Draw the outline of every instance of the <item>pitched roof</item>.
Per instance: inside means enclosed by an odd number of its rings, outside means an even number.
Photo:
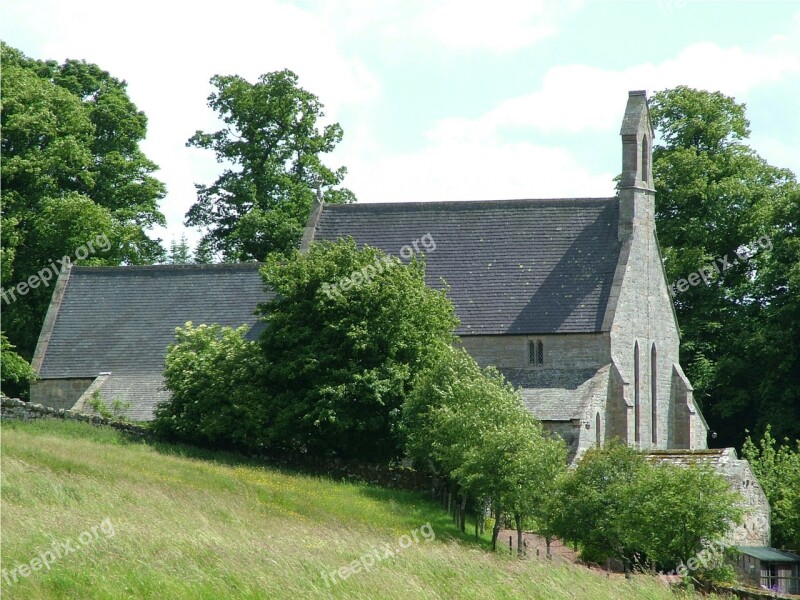
[[[156,407],[159,402],[168,400],[171,393],[164,388],[164,379],[162,373],[151,372],[127,373],[112,373],[99,388],[100,397],[107,406],[114,409],[113,403],[118,400],[130,404],[125,407],[120,416],[124,416],[134,421],[144,421],[153,419]],[[91,412],[91,408],[85,406],[84,411]]]
[[[270,295],[265,292],[257,263],[212,265],[180,265],[101,267],[72,267],[66,279],[66,284],[48,337],[42,334],[47,340],[39,372],[40,378],[95,377],[102,372],[112,372],[115,381],[120,374],[153,373],[160,375],[163,370],[167,345],[174,342],[174,330],[187,322],[252,327],[258,319],[254,312],[258,304],[267,300]]]
[[[458,335],[583,333],[600,331],[621,247],[617,234],[619,208],[617,198],[568,199],[324,205],[312,221],[317,221],[312,239],[333,241],[351,235],[359,245],[370,245],[396,256],[405,247],[429,233],[436,245],[426,256],[427,284],[440,288],[442,277],[450,287],[450,296],[461,320]]]
[[[795,563],[800,563],[800,556],[795,554],[768,547],[750,546],[736,546],[737,550],[742,553],[756,558],[761,561],[766,562]]]

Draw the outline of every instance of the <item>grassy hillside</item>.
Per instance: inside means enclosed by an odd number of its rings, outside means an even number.
[[[344,484],[266,469],[235,456],[202,452],[194,449],[133,442],[117,432],[81,423],[54,421],[26,423],[4,421],[2,431],[2,598],[328,598],[489,598],[672,599],[676,597],[658,581],[643,575],[630,581],[571,566],[556,566],[536,560],[521,561],[487,552],[484,544],[463,540],[440,509],[420,494],[391,491],[365,485]],[[321,577],[365,555],[360,571],[330,585]],[[394,557],[378,559],[368,573],[363,570],[376,548],[409,545]],[[25,565],[38,569],[21,576]],[[62,555],[59,559],[52,545],[55,540]]]

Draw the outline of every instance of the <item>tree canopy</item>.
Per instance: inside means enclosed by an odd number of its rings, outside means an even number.
[[[523,403],[520,395],[495,368],[481,369],[464,349],[445,348],[438,354],[434,363],[420,374],[403,407],[404,427],[407,453],[423,466],[432,466],[436,473],[457,483],[462,498],[471,497],[475,501],[488,500],[496,513],[492,542],[495,547],[500,524],[500,514],[507,513],[515,519],[518,535],[518,552],[522,550],[523,523],[532,519],[545,530],[549,516],[543,508],[548,506],[546,500],[554,491],[559,474],[566,469],[566,446],[560,438],[548,434]]]
[[[358,248],[351,238],[334,243],[314,243],[308,252],[293,251],[287,259],[277,253],[269,256],[262,271],[265,283],[277,296],[261,308],[266,327],[260,341],[266,362],[265,375],[270,397],[268,409],[272,443],[322,454],[334,452],[340,456],[381,459],[401,454],[399,426],[402,404],[411,387],[416,374],[428,365],[441,347],[453,344],[457,318],[445,291],[426,287],[424,263],[414,257],[407,265],[371,247]]]
[[[338,123],[319,126],[324,116],[323,105],[315,95],[298,86],[298,76],[288,69],[264,74],[253,85],[240,76],[215,75],[210,81],[216,90],[208,97],[208,105],[218,113],[225,125],[223,129],[210,133],[198,131],[187,141],[187,146],[213,150],[219,163],[227,165],[222,174],[211,185],[197,184],[197,200],[187,213],[186,225],[206,227],[205,242],[215,252],[220,253],[228,260],[263,260],[269,252],[288,253],[297,246],[316,194],[329,203],[353,202],[356,198],[348,189],[338,187],[346,173],[346,168],[330,169],[322,163],[322,155],[332,152],[344,135]]]
[[[762,438],[757,444],[748,436],[743,447],[742,456],[749,461],[769,501],[771,510],[771,528],[774,546],[795,549],[800,548],[800,440],[796,440],[793,447],[787,438],[780,445],[771,432],[768,426]]]
[[[800,437],[800,239],[797,229],[800,218],[800,192],[792,171],[771,166],[745,143],[750,133],[744,105],[719,92],[712,93],[683,86],[656,93],[650,102],[653,123],[661,140],[654,148],[653,170],[656,190],[656,220],[669,283],[684,277],[718,259],[728,258],[726,267],[709,285],[697,286],[675,296],[675,303],[682,335],[681,357],[709,423],[719,434],[719,445],[741,445],[746,427],[762,432],[770,421],[780,434]],[[735,256],[740,251],[745,259]]]
[[[149,238],[147,232],[152,226],[166,224],[157,204],[166,192],[163,184],[152,176],[157,168],[138,148],[146,133],[147,119],[130,100],[124,83],[96,65],[71,59],[62,64],[31,59],[6,44],[2,44],[2,288],[12,288],[64,256],[83,264],[153,263],[162,257],[160,241]],[[53,289],[42,284],[30,289],[24,300],[9,301],[3,311],[3,329],[23,356],[31,357]],[[99,251],[76,257],[76,248],[101,238],[109,242]]]

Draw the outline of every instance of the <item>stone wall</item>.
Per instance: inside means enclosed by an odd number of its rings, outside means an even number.
[[[735,529],[730,540],[732,544],[742,546],[771,546],[771,510],[766,496],[748,461],[743,459],[738,459],[733,448],[726,448],[720,464],[719,472],[728,480],[732,489],[740,493],[744,499],[743,504],[746,510],[743,524]]]
[[[31,402],[56,409],[71,409],[93,382],[95,378],[61,378],[59,379],[43,379],[32,381],[30,385]]]
[[[615,313],[611,327],[611,355],[626,384],[629,404],[635,403],[637,378],[634,358],[638,344],[639,441],[637,447],[642,450],[672,448],[676,439],[673,366],[679,364],[679,332],[672,305],[673,301],[666,281],[656,234],[653,213],[653,194],[645,190],[631,188],[620,190],[620,202],[631,206],[633,222],[629,238],[622,242],[628,247],[623,249],[624,263],[619,284]],[[676,437],[684,439],[694,447],[705,447],[705,428],[700,419],[691,423],[697,430],[689,437],[683,432]],[[629,442],[635,443],[635,416],[632,415]],[[655,388],[655,411],[653,407],[653,388]],[[656,373],[653,387],[652,373]],[[655,412],[655,423],[652,417]]]
[[[581,369],[602,367],[610,362],[608,334],[570,334],[531,336],[519,335],[490,335],[462,336],[460,340],[461,345],[482,367],[493,366],[500,368],[536,368]],[[535,367],[529,364],[528,342],[532,340],[542,340],[544,345],[544,364],[540,367]]]
[[[425,491],[434,491],[444,484],[427,473],[412,468],[396,465],[368,464],[320,458],[281,457],[263,456],[265,466],[276,467],[285,467],[297,471],[330,477],[335,480],[355,482],[362,482],[389,488]],[[149,429],[140,425],[106,419],[97,415],[88,415],[69,410],[53,408],[0,396],[0,414],[3,419],[31,420],[45,418],[58,418],[86,422],[99,426],[107,426],[149,439],[153,437]]]
[[[151,436],[149,429],[140,425],[107,419],[97,415],[87,415],[74,411],[50,407],[22,401],[18,399],[0,396],[0,415],[3,420],[7,419],[30,420],[42,418],[58,418],[92,423],[96,425],[106,425],[115,429],[142,436]]]
[[[559,435],[563,439],[567,446],[568,452],[568,463],[573,464],[580,448],[581,442],[581,431],[579,419],[572,421],[547,421],[542,423],[544,430],[550,433]]]

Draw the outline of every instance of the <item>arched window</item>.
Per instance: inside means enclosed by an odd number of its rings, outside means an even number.
[[[658,411],[657,388],[657,352],[655,343],[653,343],[651,349],[651,356],[650,360],[651,370],[651,429],[652,433],[651,440],[653,444],[657,444],[658,440]]]
[[[595,417],[596,440],[596,444],[599,448],[602,444],[601,420],[599,411]]]
[[[649,145],[647,136],[643,135],[642,139],[641,150],[641,180],[645,183],[649,183],[649,161],[650,157],[649,152]]]
[[[640,377],[639,350],[638,341],[636,341],[634,349],[634,441],[638,443],[640,440]]]

